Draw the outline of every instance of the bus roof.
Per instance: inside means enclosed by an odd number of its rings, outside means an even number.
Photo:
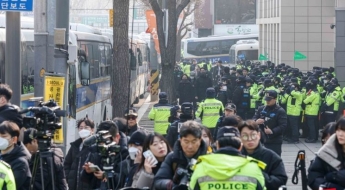
[[[258,34],[248,34],[244,35],[236,35],[226,36],[210,37],[195,38],[183,39],[182,40],[182,41],[193,42],[210,41],[224,40],[233,39],[250,38],[254,38],[258,37]]]

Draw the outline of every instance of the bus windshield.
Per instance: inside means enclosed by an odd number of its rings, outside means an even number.
[[[237,57],[245,58],[245,60],[258,60],[258,50],[239,50],[237,53]]]

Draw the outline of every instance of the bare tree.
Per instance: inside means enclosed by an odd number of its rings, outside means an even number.
[[[122,117],[124,111],[129,107],[128,101],[129,97],[128,93],[130,80],[129,79],[130,72],[129,61],[129,47],[128,34],[129,12],[129,0],[113,0],[113,7],[114,12],[113,19],[114,17],[113,29],[113,35],[114,47],[113,45],[114,52],[112,69],[111,73],[112,99],[112,113],[113,117]]]

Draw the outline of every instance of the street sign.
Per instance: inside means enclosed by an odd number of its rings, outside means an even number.
[[[16,11],[14,12],[23,11],[33,11],[33,0],[0,0],[0,10],[3,11]]]
[[[265,56],[261,54],[260,54],[259,58],[260,62],[262,60],[267,60],[269,59]]]
[[[294,60],[303,60],[307,58],[307,56],[306,56],[300,52],[299,51],[295,51],[294,58]]]
[[[113,27],[113,13],[114,15],[113,9],[110,9],[109,12],[109,26],[112,27]]]

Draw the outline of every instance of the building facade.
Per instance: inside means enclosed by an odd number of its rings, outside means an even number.
[[[284,63],[304,71],[311,70],[314,66],[325,67],[334,66],[335,31],[329,26],[335,22],[335,8],[337,5],[337,0],[257,0],[257,18],[256,22],[259,26],[260,53],[266,55],[273,63]],[[294,60],[294,54],[297,51],[308,57],[304,60]]]

